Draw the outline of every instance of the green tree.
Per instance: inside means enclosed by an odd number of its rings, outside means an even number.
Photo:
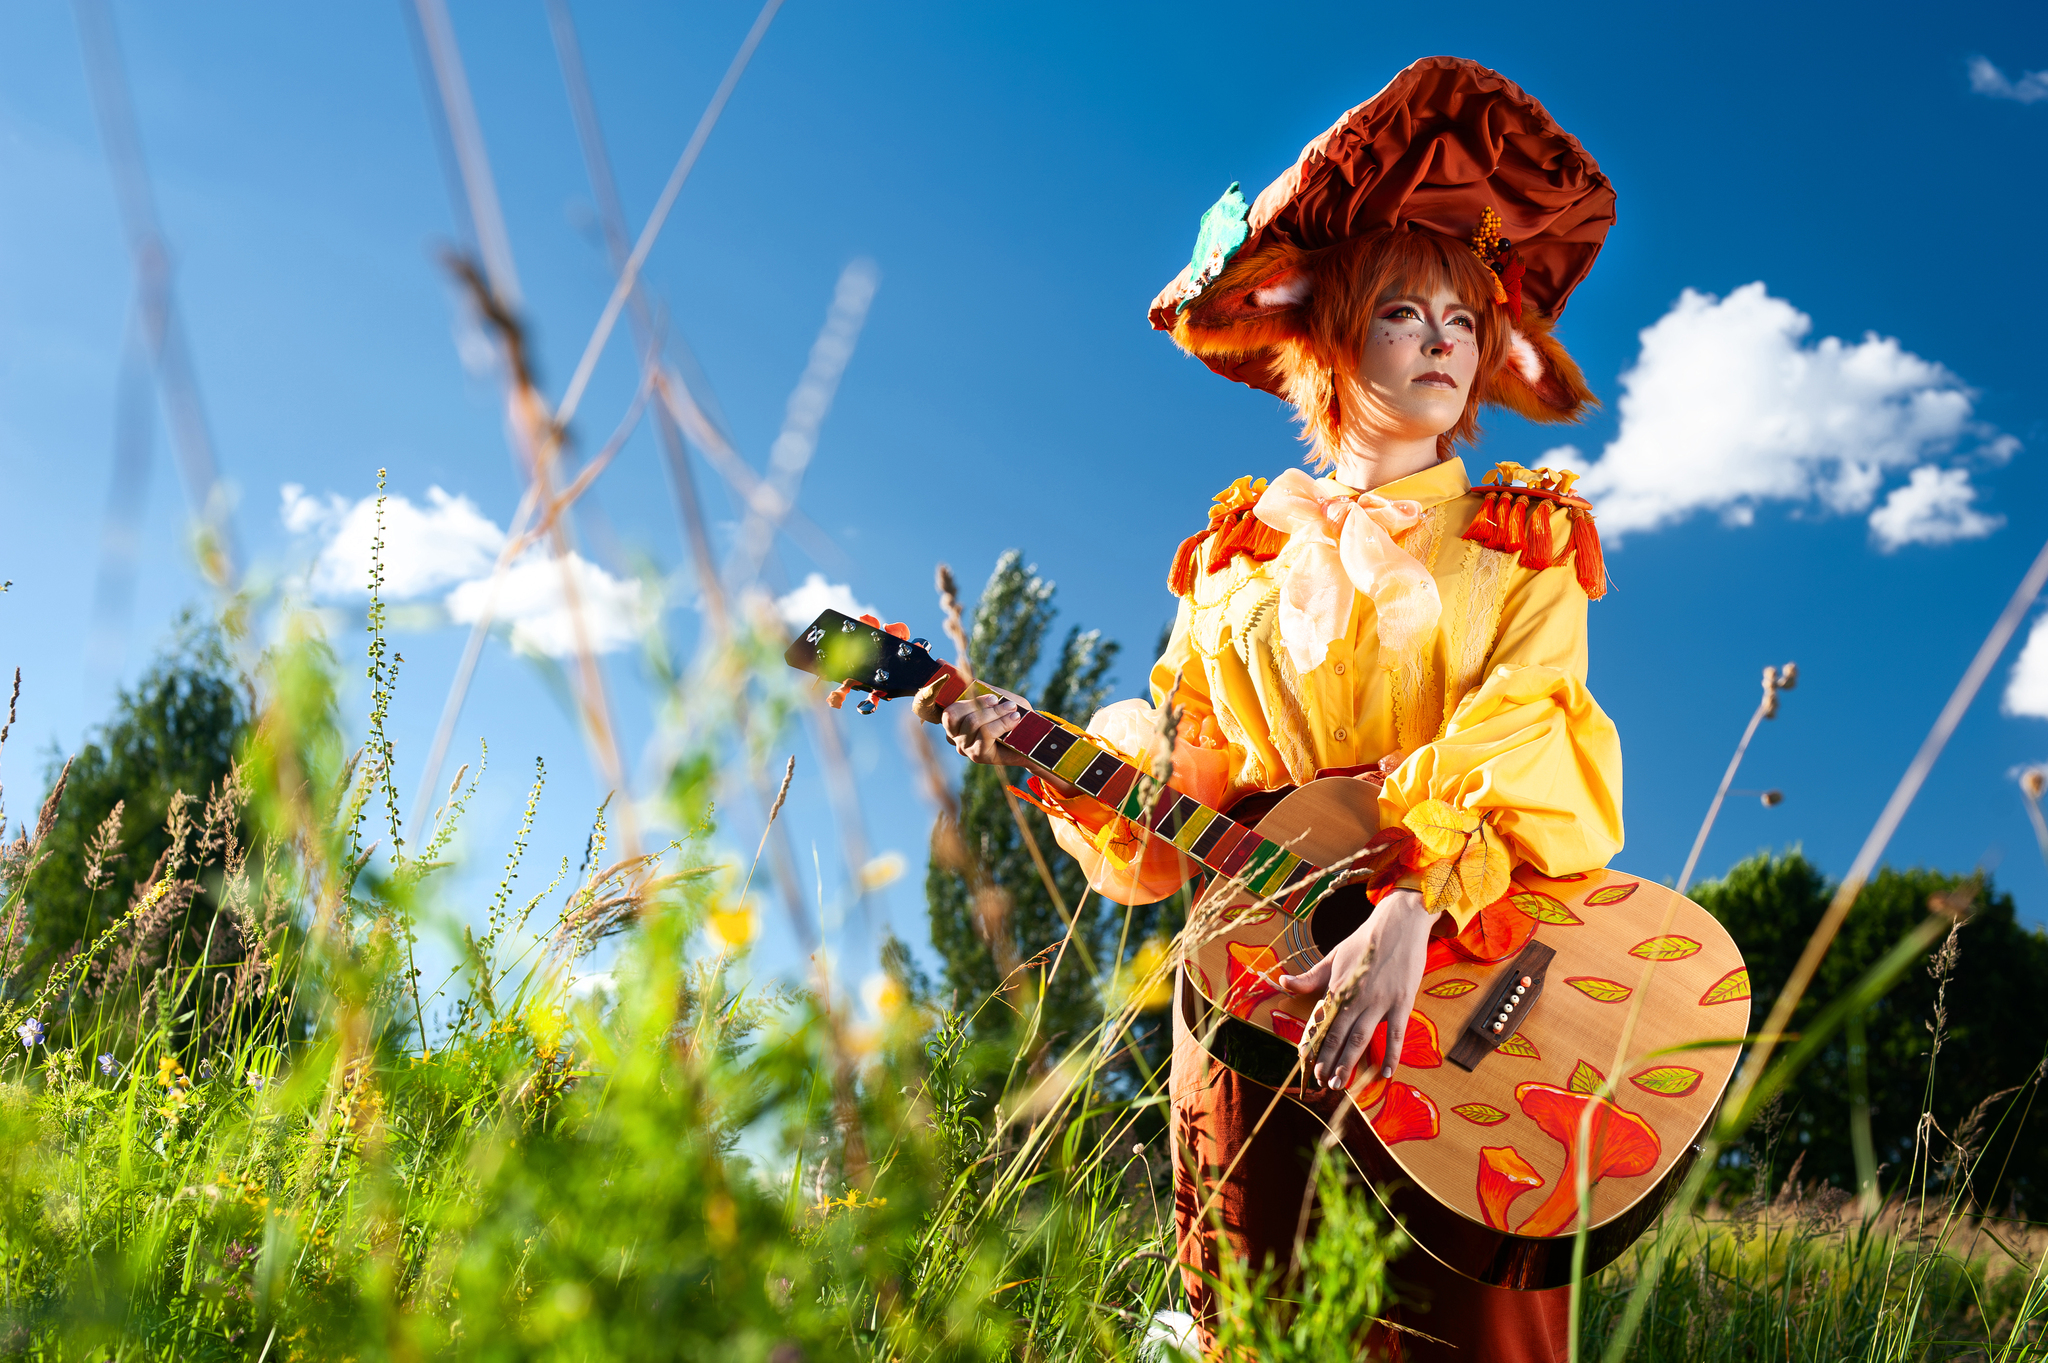
[[[248,735],[252,703],[247,684],[237,675],[216,630],[187,623],[133,689],[119,692],[112,716],[68,766],[53,756],[48,779],[64,782],[57,815],[28,879],[13,978],[38,978],[50,963],[78,948],[125,914],[131,904],[161,875],[179,879],[180,887],[129,932],[87,983],[86,994],[102,997],[147,990],[162,967],[175,964],[232,965],[244,959],[242,925],[232,916],[223,919],[223,878],[250,843],[233,774],[235,754]]]
[[[1115,963],[1129,960],[1147,942],[1169,934],[1178,926],[1174,904],[1124,908],[1089,892],[1079,866],[1055,846],[1049,818],[1026,801],[1013,802],[1005,787],[1019,777],[1014,770],[973,764],[966,769],[960,794],[959,849],[935,844],[927,880],[932,943],[943,961],[941,988],[952,991],[957,1007],[971,1011],[1015,972],[1012,983],[1045,993],[1039,1040],[1057,1054],[1101,1022],[1108,974]],[[975,610],[969,653],[977,678],[1028,697],[1037,708],[1083,726],[1109,695],[1108,676],[1119,646],[1077,626],[1068,628],[1035,686],[1056,623],[1055,587],[1012,550],[1000,558]],[[1166,1015],[1154,1013],[1134,1030],[1112,1070],[1127,1083],[1164,1060]],[[1061,901],[1076,918],[1075,940],[1057,954],[1067,929],[1019,826],[1021,821],[1045,859]],[[1010,1008],[994,1005],[981,1010],[978,1033],[1008,1035],[1015,1018]]]
[[[1882,868],[1865,887],[1792,1019],[1796,1032],[1850,986],[1936,905],[1967,916],[1946,951],[1938,949],[1865,1014],[1866,1078],[1873,1151],[1885,1189],[1895,1188],[1910,1164],[1923,1111],[1943,1134],[1933,1136],[1935,1166],[1951,1162],[1956,1139],[1985,1151],[1971,1190],[1985,1203],[2011,1196],[2031,1202],[2048,1195],[2048,1113],[2001,1101],[1979,1108],[1992,1095],[2028,1082],[2038,1073],[2048,1033],[2019,1021],[2037,1013],[2038,981],[2048,976],[2048,935],[2018,922],[2012,899],[1982,879],[1919,868]],[[1756,1022],[1768,1014],[1836,888],[1798,849],[1780,855],[1758,854],[1691,892],[1734,935],[1750,966]],[[1857,1184],[1851,1125],[1854,1083],[1847,1035],[1826,1047],[1787,1093],[1778,1176],[1802,1153],[1801,1178],[1822,1177],[1846,1189]]]

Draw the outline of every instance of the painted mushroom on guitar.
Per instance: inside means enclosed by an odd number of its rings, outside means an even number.
[[[1577,1183],[1581,1116],[1590,1104],[1594,1109],[1588,1136],[1589,1190],[1605,1178],[1637,1176],[1655,1167],[1662,1145],[1654,1129],[1643,1118],[1589,1094],[1534,1082],[1519,1084],[1514,1093],[1522,1111],[1546,1134],[1566,1148],[1566,1161],[1550,1196],[1515,1232],[1526,1237],[1558,1235],[1577,1220],[1579,1209]]]

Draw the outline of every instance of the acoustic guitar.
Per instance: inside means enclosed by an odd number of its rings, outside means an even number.
[[[1382,1079],[1386,1026],[1382,1024],[1349,1092],[1372,1137],[1352,1144],[1376,1193],[1416,1243],[1456,1271],[1489,1284],[1534,1290],[1569,1282],[1582,1166],[1591,1185],[1585,1272],[1614,1261],[1653,1221],[1697,1154],[1696,1143],[1729,1082],[1751,1014],[1748,972],[1731,937],[1708,912],[1662,885],[1610,869],[1549,878],[1524,865],[1516,869],[1509,892],[1454,935],[1434,937],[1393,1078]],[[1256,1081],[1280,1088],[1308,1082],[1301,1054],[1321,1038],[1321,1012],[1279,989],[1278,976],[1305,972],[1371,912],[1349,868],[1378,833],[1377,787],[1349,776],[1314,780],[1278,798],[1253,797],[1261,812],[1239,819],[1150,780],[1134,766],[1055,717],[1027,711],[1004,740],[1024,765],[1068,782],[1113,808],[1212,873],[1194,906],[1183,948],[1185,977],[1204,1002],[1197,1030],[1213,1055]],[[790,665],[840,684],[834,704],[856,689],[869,693],[858,708],[872,714],[877,700],[913,696],[919,716],[935,723],[946,704],[988,690],[937,659],[903,627],[826,611],[787,650]]]

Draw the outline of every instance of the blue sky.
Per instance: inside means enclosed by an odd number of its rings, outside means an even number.
[[[1134,694],[1170,604],[1164,569],[1218,487],[1299,458],[1277,401],[1219,380],[1146,327],[1144,306],[1185,260],[1199,214],[1232,179],[1261,187],[1312,137],[1415,57],[1448,51],[1498,67],[1548,106],[1616,183],[1620,222],[1560,328],[1607,408],[1567,433],[1496,416],[1472,465],[1575,445],[1606,505],[1615,591],[1594,609],[1592,685],[1625,739],[1629,869],[1674,877],[1768,663],[1798,660],[1803,681],[1758,740],[1738,788],[1782,787],[1785,803],[1730,802],[1702,869],[1793,842],[1839,875],[2048,528],[2040,286],[2048,31],[2038,6],[1596,7],[1490,12],[1327,5],[883,6],[789,0],[738,88],[647,267],[746,459],[761,466],[843,270],[871,259],[880,282],[803,486],[801,507],[844,551],[819,563],[785,538],[770,573],[780,590],[815,572],[933,635],[932,563],[948,560],[972,586],[1014,545],[1057,581],[1064,616],[1122,641],[1121,693]],[[437,535],[415,564],[421,602],[446,600],[518,502],[494,378],[463,363],[473,340],[434,254],[458,234],[401,8],[114,5],[198,375],[248,559],[268,576],[303,575],[380,468]],[[133,282],[69,9],[40,4],[0,15],[0,579],[0,662],[24,668],[22,718],[1,770],[22,813],[50,747],[74,748],[186,606],[206,600],[160,419],[135,604],[117,660],[91,650],[92,587],[112,459],[115,386]],[[506,214],[546,388],[560,393],[611,283],[541,5],[451,5]],[[641,222],[755,12],[751,4],[617,4],[575,10],[629,218]],[[2003,712],[2016,643],[1898,835],[1891,861],[1991,870],[2032,922],[2048,921],[2048,884],[2011,773],[2048,755],[2048,720]],[[533,756],[549,760],[541,863],[576,849],[597,785],[545,670],[492,643],[456,746],[491,739],[494,767],[470,845],[493,859],[508,837]],[[578,514],[581,544],[631,620],[633,564],[665,574],[664,625],[680,641],[694,634],[695,600],[652,430],[640,428]],[[896,719],[846,715],[874,845],[920,859],[929,811],[905,776]],[[423,754],[464,634],[443,623],[409,631],[395,728],[402,763]],[[796,843],[838,885],[836,847],[808,740],[797,734]],[[615,340],[577,423],[584,452],[601,444],[634,392],[631,353]],[[654,703],[633,648],[606,658],[629,749],[654,735]],[[916,874],[880,897],[898,932],[923,937]],[[2015,703],[2048,712],[2048,637]],[[712,518],[730,535],[738,504],[700,462]],[[788,934],[769,918],[762,962],[789,965]],[[736,810],[730,841],[750,851],[757,828]],[[336,588],[337,621],[359,621],[359,605]]]

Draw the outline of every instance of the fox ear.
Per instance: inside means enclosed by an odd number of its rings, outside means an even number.
[[[1181,313],[1172,330],[1173,337],[1187,352],[1199,356],[1242,356],[1305,336],[1314,280],[1305,251],[1282,242],[1231,263],[1210,287]]]
[[[1312,292],[1312,280],[1306,270],[1297,266],[1287,266],[1232,299],[1222,300],[1225,308],[1234,307],[1245,316],[1263,315],[1296,307],[1308,301]]]
[[[1555,336],[1549,319],[1529,308],[1518,323],[1510,324],[1505,359],[1481,391],[1481,400],[1513,411],[1531,420],[1551,423],[1576,421],[1599,402],[1586,385],[1578,366]]]

